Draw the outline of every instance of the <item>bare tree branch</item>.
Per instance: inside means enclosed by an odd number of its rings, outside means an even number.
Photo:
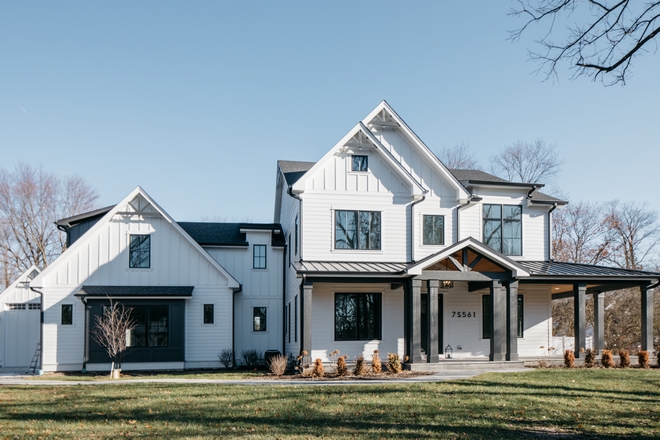
[[[492,173],[511,181],[530,183],[553,183],[555,178],[560,171],[563,163],[555,149],[555,144],[546,144],[541,138],[531,143],[517,141],[513,144],[505,147],[499,154],[491,157],[490,162],[490,168]]]
[[[446,167],[450,169],[461,169],[465,170],[470,169],[481,169],[481,168],[475,154],[470,148],[469,144],[464,142],[451,148],[446,147],[441,150],[437,156]]]
[[[103,311],[102,315],[96,317],[96,322],[92,331],[92,336],[97,343],[105,349],[112,362],[112,373],[115,370],[121,370],[121,367],[128,343],[127,338],[128,333],[135,328],[137,324],[136,320],[132,316],[132,308],[127,308],[122,304],[110,300],[110,306],[103,306]]]

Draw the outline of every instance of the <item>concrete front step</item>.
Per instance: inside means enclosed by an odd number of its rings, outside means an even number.
[[[523,368],[525,367],[525,361],[483,361],[477,360],[473,361],[451,360],[442,360],[437,363],[408,363],[404,365],[404,368],[414,371],[435,371],[460,370],[487,370],[500,369]]]

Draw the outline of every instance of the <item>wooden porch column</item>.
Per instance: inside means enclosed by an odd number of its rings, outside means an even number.
[[[577,359],[585,356],[579,351],[586,348],[586,284],[582,283],[574,284],[573,295],[574,293],[574,336],[575,340],[574,347],[574,354]]]
[[[429,348],[427,355],[427,363],[439,363],[439,323],[438,296],[439,280],[428,280],[427,283],[428,298],[427,305],[428,334]]]
[[[645,286],[640,286],[641,294],[641,339],[642,350],[654,351],[653,336],[653,291]]]
[[[518,281],[512,281],[507,286],[506,291],[508,307],[507,308],[508,327],[507,336],[507,351],[506,360],[511,361],[519,361],[518,350]]]
[[[310,281],[305,281],[301,287],[301,346],[301,352],[306,350],[310,359],[312,355],[312,297],[313,283]]]
[[[414,279],[412,281],[411,304],[411,326],[410,333],[411,341],[410,348],[411,352],[409,355],[409,362],[414,363],[422,363],[421,350],[421,294],[422,280]]]
[[[598,356],[601,356],[604,348],[604,294],[601,292],[597,292],[593,294],[594,304],[594,350]]]
[[[506,338],[507,332],[506,319],[507,315],[506,310],[506,294],[501,285],[499,280],[493,280],[490,287],[491,299],[491,324],[490,347],[490,361],[504,361],[506,358]]]

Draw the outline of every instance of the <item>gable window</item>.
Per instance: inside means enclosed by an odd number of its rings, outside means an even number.
[[[505,255],[516,256],[522,255],[522,207],[518,205],[506,205],[484,204],[483,209],[483,243],[495,250]]]
[[[166,347],[169,343],[169,305],[154,305],[152,306],[136,306],[132,307],[132,316],[136,324],[135,328],[129,331],[127,335],[127,346],[132,347]]]
[[[73,305],[71,304],[63,304],[61,307],[61,325],[73,325]]]
[[[203,307],[203,323],[206,324],[213,324],[214,322],[214,304],[204,304]]]
[[[423,215],[423,245],[444,245],[444,216],[440,215]]]
[[[253,307],[253,331],[266,331],[267,309],[266,307]]]
[[[482,295],[482,339],[490,339],[491,335],[491,295]],[[517,324],[517,338],[523,338],[524,332],[524,318],[523,313],[524,309],[523,304],[524,299],[523,295],[518,295],[517,308],[518,321]]]
[[[360,171],[364,172],[368,171],[368,156],[360,155],[353,155],[352,158],[352,171]]]
[[[129,256],[129,268],[150,268],[150,235],[130,235]]]
[[[381,293],[335,293],[335,341],[368,340],[381,339]]]
[[[377,250],[381,250],[381,213],[374,211],[349,211],[337,210],[335,213],[335,249],[356,249]]]
[[[267,267],[266,255],[267,245],[253,245],[253,269],[266,269]]]

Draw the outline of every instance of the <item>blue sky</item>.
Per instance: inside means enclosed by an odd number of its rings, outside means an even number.
[[[659,93],[660,56],[652,52],[634,61],[633,76],[625,87],[605,87],[586,78],[571,81],[569,72],[561,69],[559,81],[543,81],[544,76],[532,74],[538,66],[527,60],[527,48],[533,48],[534,31],[515,44],[507,40],[507,32],[521,25],[520,20],[506,15],[512,3],[485,1],[468,2],[310,1],[172,2],[1,2],[0,11],[0,166],[10,168],[23,159],[62,175],[76,173],[90,181],[100,194],[100,205],[113,205],[139,184],[177,220],[272,221],[276,159],[316,161],[384,98],[434,151],[466,141],[486,164],[489,156],[517,140],[530,141],[539,138],[556,145],[565,162],[559,183],[572,200],[648,202],[650,207],[660,212],[657,104]]]

